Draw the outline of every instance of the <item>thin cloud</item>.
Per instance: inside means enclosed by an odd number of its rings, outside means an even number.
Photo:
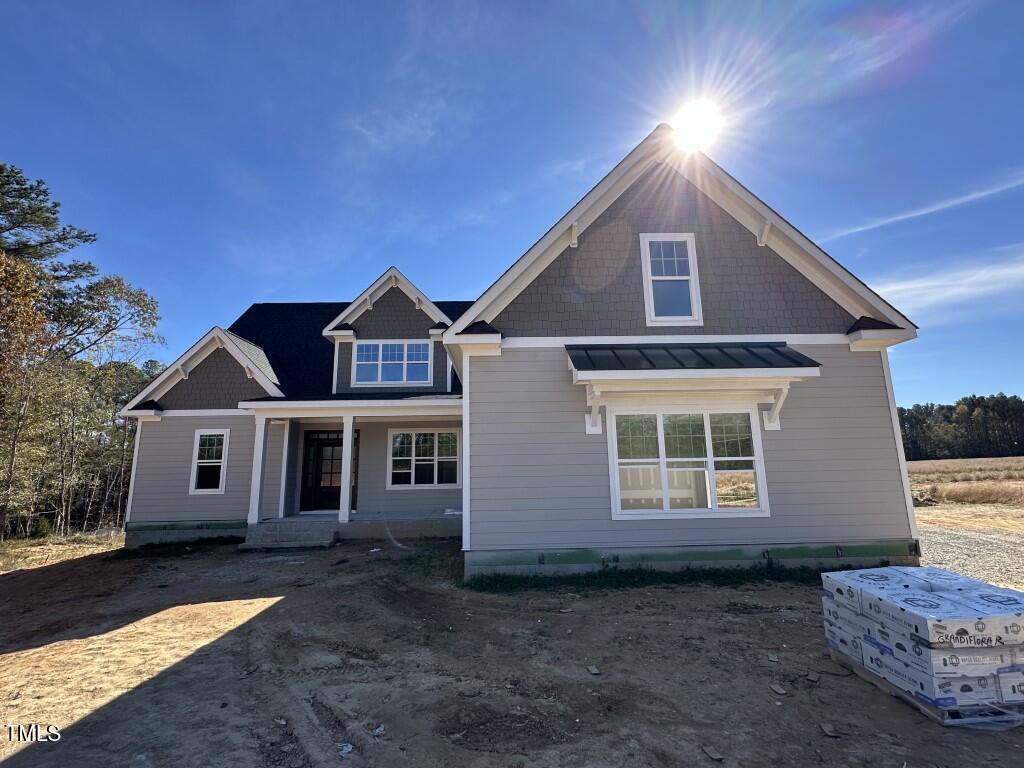
[[[911,209],[887,216],[874,219],[862,224],[832,232],[816,239],[820,244],[837,240],[853,234],[874,230],[895,224],[945,211],[989,198],[1024,186],[1024,170],[1019,170],[1007,179],[989,186],[956,196],[933,202],[920,207]]]
[[[1018,293],[1024,286],[1024,242],[993,250],[998,253],[1015,252],[1014,256],[1008,260],[980,264],[938,273],[932,272],[925,276],[893,280],[876,284],[877,291],[894,305],[910,315],[927,315],[953,307],[958,313],[967,308],[969,303],[982,299],[989,299],[988,307],[998,309],[998,302],[990,301],[1010,293]],[[971,309],[971,315],[978,315],[975,304]]]

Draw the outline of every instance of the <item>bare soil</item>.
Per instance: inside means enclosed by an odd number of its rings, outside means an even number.
[[[588,766],[947,766],[1019,764],[1024,731],[984,732],[941,728],[908,706],[849,674],[825,655],[818,590],[809,586],[758,584],[739,587],[665,586],[575,593],[561,589],[495,595],[463,589],[451,577],[459,555],[453,543],[417,544],[415,549],[372,551],[372,544],[352,543],[322,552],[240,554],[231,546],[194,548],[171,555],[125,558],[103,553],[0,576],[0,723],[59,724],[61,741],[13,746],[0,730],[0,755],[7,766],[204,766]],[[821,725],[829,724],[839,738],[828,737]],[[714,763],[704,748],[725,758]]]

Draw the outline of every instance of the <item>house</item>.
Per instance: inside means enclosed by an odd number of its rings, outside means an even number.
[[[916,337],[915,325],[706,157],[677,151],[668,126],[659,126],[475,301],[442,301],[429,296],[393,267],[350,302],[254,304],[228,327],[211,329],[122,411],[139,422],[126,528],[128,544],[245,534],[248,547],[324,544],[345,537],[461,535],[467,572],[560,570],[638,564],[670,568],[702,563],[838,563],[918,562],[917,535],[887,358],[887,347]]]

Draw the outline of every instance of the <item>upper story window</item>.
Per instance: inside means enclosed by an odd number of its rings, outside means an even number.
[[[693,326],[702,324],[702,317],[694,236],[691,232],[670,234],[640,234],[646,317],[648,326]]]
[[[432,373],[432,343],[425,341],[375,341],[371,342],[356,342],[353,363],[352,386],[389,386],[413,384],[430,384]]]

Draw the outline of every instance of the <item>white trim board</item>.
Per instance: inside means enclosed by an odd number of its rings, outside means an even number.
[[[124,523],[126,527],[130,520],[135,490],[137,467],[138,469],[140,447],[142,434],[142,426],[143,420],[140,419],[136,426],[133,450],[132,468],[129,483],[130,483],[126,507]]]
[[[256,380],[270,396],[284,397],[276,382],[263,373],[223,328],[215,326],[178,358],[136,396],[120,411],[120,415],[131,415],[131,411],[140,403],[150,399],[157,400],[179,382],[187,379],[190,372],[217,349],[225,349],[242,367],[248,377]]]
[[[330,330],[340,323],[351,323],[366,311],[372,310],[374,302],[390,289],[399,288],[413,301],[416,306],[436,322],[442,322],[450,326],[452,321],[419,289],[396,267],[391,266],[354,300],[349,304],[347,308],[326,325],[323,331],[324,335],[332,335],[339,332]]]
[[[665,123],[657,127],[492,285],[445,333],[446,343],[475,320],[491,321],[624,192],[645,172],[659,163],[667,163],[732,216],[856,318],[863,315],[877,316],[907,329],[915,327],[906,317],[864,284],[702,153],[682,154],[674,145],[672,129]]]
[[[759,334],[739,335],[687,334],[661,335],[650,335],[618,336],[561,336],[539,337],[510,337],[502,339],[501,344],[502,348],[514,349],[537,348],[556,348],[571,345],[647,344],[704,343],[784,342],[791,345],[849,345],[850,337],[845,334]]]
[[[413,389],[417,387],[433,387],[434,347],[435,343],[434,339],[365,339],[356,341],[352,350],[350,370],[350,381],[349,385],[351,389],[366,388],[400,388]],[[397,365],[399,361],[383,361],[383,344],[403,345],[403,359],[400,363],[403,367],[403,376],[408,376],[408,364],[421,364],[425,362],[427,366],[428,378],[422,381],[411,381],[404,378],[402,381],[390,382],[378,380],[367,382],[356,382],[357,366],[361,364],[369,364],[369,362],[359,363],[358,358],[358,350],[361,345],[376,345],[378,349],[378,359],[372,362],[376,364],[379,378],[383,372],[383,366],[389,362]],[[408,346],[412,344],[428,346],[428,359],[424,361],[408,361]]]
[[[385,491],[401,491],[431,489],[460,489],[462,485],[462,430],[458,427],[440,427],[434,428],[412,427],[392,427],[387,430],[387,437],[385,463]],[[436,481],[432,484],[415,484],[415,434],[432,433],[435,437],[435,444],[433,460]],[[392,484],[393,463],[395,459],[392,452],[394,434],[413,434],[413,452],[410,457],[411,484]],[[456,457],[451,457],[442,457],[438,456],[437,436],[442,433],[456,433]],[[456,482],[442,484],[437,482],[438,462],[444,460],[452,461],[452,458],[456,461]]]
[[[223,494],[225,490],[229,456],[230,428],[223,428],[207,427],[195,429],[191,461],[191,466],[188,493],[192,495],[202,495]],[[219,464],[220,468],[219,485],[217,489],[199,489],[195,487],[198,468],[198,453],[200,438],[206,435],[219,435],[223,437],[221,459]]]
[[[670,327],[703,326],[703,321],[698,264],[694,233],[640,233],[640,251],[646,323],[650,327],[666,326]],[[687,252],[688,274],[684,276],[654,276],[652,268],[650,250],[650,242],[682,242],[686,244]],[[673,281],[686,282],[690,298],[691,312],[690,316],[666,316],[657,314],[654,299],[654,285],[655,281]]]
[[[888,402],[896,446],[899,468],[907,512],[910,534],[915,540],[919,536],[908,473],[908,469],[895,399],[887,350],[883,349],[879,351],[886,386]]]
[[[693,407],[637,402],[621,404],[607,408],[607,451],[608,449],[611,513],[613,520],[662,519],[702,519],[771,517],[761,434],[759,410],[756,403],[743,407],[726,404],[709,404]],[[659,468],[664,498],[668,488],[667,464],[670,460],[666,454],[661,416],[668,414],[687,414],[703,415],[706,440],[705,468],[709,508],[673,510],[642,510],[623,512],[620,507],[617,437],[617,420],[618,416],[650,414],[658,416]],[[715,413],[745,413],[749,415],[754,453],[753,460],[759,508],[717,508],[717,494],[712,481],[715,457],[710,436],[709,415]]]

